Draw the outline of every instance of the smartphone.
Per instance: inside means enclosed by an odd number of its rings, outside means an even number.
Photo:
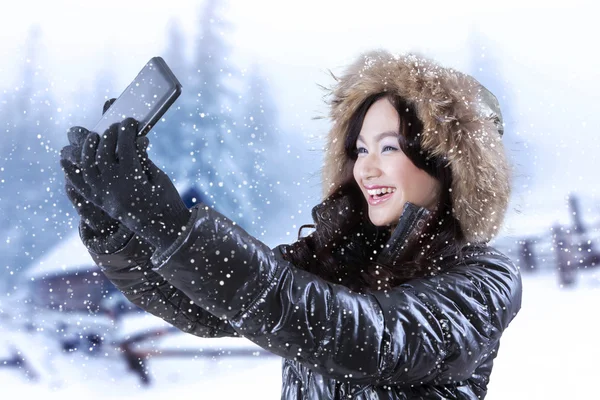
[[[113,103],[91,131],[101,134],[105,132],[112,124],[120,122],[126,118],[131,117],[139,122],[138,136],[146,135],[160,119],[181,93],[182,86],[164,60],[160,57],[153,57],[146,64],[130,84]]]

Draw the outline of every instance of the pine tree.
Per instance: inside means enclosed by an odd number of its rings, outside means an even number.
[[[190,132],[189,103],[192,98],[193,88],[190,82],[190,69],[185,57],[185,43],[184,36],[176,19],[172,19],[169,24],[167,33],[168,39],[167,46],[163,58],[182,85],[183,89],[180,96],[165,114],[149,135],[150,143],[149,153],[156,163],[162,167],[176,181],[184,180],[187,176],[186,166],[190,164]]]
[[[55,206],[64,203],[62,198],[57,198],[56,164],[58,161],[53,147],[61,133],[54,100],[50,94],[50,84],[41,65],[40,56],[42,33],[38,26],[34,26],[30,29],[25,45],[25,52],[20,76],[14,90],[5,90],[0,113],[3,138],[0,150],[0,170],[3,175],[0,181],[0,208],[3,214],[0,222],[1,248],[3,263],[0,274],[8,274],[3,282],[8,283],[17,276],[20,270],[56,240],[52,235],[53,225],[62,223],[56,219]]]
[[[278,170],[267,168],[271,161],[280,157],[278,144],[282,142],[278,126],[277,110],[269,91],[267,80],[260,74],[260,68],[254,64],[247,75],[246,92],[242,97],[241,106],[244,111],[241,117],[241,122],[237,124],[236,134],[240,155],[236,159],[243,178],[242,185],[246,188],[245,211],[248,225],[247,230],[260,234],[265,230],[265,215],[272,216],[273,210],[282,205],[274,203],[273,186]]]
[[[243,181],[233,149],[240,144],[235,141],[236,119],[236,112],[233,108],[238,103],[239,91],[239,78],[234,71],[230,56],[230,47],[224,38],[231,25],[219,15],[221,3],[214,0],[207,0],[202,8],[199,25],[199,32],[193,43],[192,71],[190,81],[193,100],[189,97],[186,103],[187,138],[192,148],[184,160],[186,178],[197,184],[205,195],[205,199],[208,204],[245,226],[240,185]]]

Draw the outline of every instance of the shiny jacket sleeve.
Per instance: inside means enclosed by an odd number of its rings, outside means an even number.
[[[237,332],[225,321],[218,318],[199,307],[184,294],[151,269],[150,258],[154,249],[135,234],[122,249],[110,254],[98,254],[92,251],[88,250],[94,261],[114,286],[124,294],[127,299],[140,308],[164,320],[182,331],[202,337],[238,336]]]
[[[341,285],[333,284],[294,266],[227,218],[208,207],[200,205],[195,207],[186,233],[162,254],[154,254],[152,260],[155,270],[199,305],[219,317],[226,319],[242,335],[275,354],[301,362],[318,373],[336,379],[375,384],[411,384],[456,382],[468,379],[478,365],[496,345],[502,332],[520,308],[521,281],[518,271],[508,259],[490,264],[474,259],[468,264],[431,278],[416,280],[387,292],[356,293]]]

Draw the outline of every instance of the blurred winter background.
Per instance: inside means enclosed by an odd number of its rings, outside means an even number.
[[[594,398],[599,359],[597,306],[600,300],[599,238],[600,204],[598,177],[600,64],[597,47],[600,30],[590,2],[507,1],[490,3],[477,1],[429,2],[371,1],[357,5],[341,1],[202,1],[174,0],[163,2],[105,0],[100,2],[21,0],[0,14],[0,285],[0,386],[5,395],[54,398],[156,398],[191,394],[198,398],[279,398],[281,360],[243,339],[203,339],[176,332],[154,317],[138,312],[103,279],[78,240],[76,214],[63,192],[63,177],[58,161],[60,147],[67,145],[66,130],[72,125],[93,126],[106,99],[117,96],[151,57],[162,55],[183,84],[183,94],[150,134],[152,159],[173,177],[187,202],[206,201],[271,246],[293,241],[301,224],[310,223],[310,210],[319,200],[319,172],[322,144],[329,122],[311,118],[327,113],[319,86],[332,84],[328,69],[337,74],[363,50],[380,47],[396,52],[418,51],[475,76],[499,97],[506,123],[504,141],[515,169],[513,196],[502,233],[493,243],[520,264],[524,279],[523,309],[505,334],[489,387],[489,399]]]

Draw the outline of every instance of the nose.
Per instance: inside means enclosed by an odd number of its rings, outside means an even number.
[[[367,154],[360,159],[359,169],[360,177],[365,181],[370,179],[379,177],[382,172],[379,164],[379,160],[376,154]]]

